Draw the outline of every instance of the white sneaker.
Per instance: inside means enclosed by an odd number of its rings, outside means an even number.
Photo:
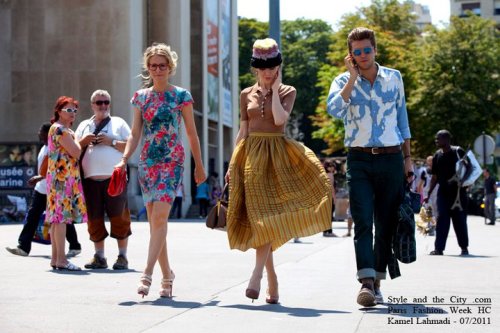
[[[21,249],[22,248],[16,247],[14,248],[6,247],[6,250],[15,255],[24,256],[28,256],[28,253]]]
[[[66,255],[67,258],[74,257],[80,254],[81,252],[81,250],[71,249],[71,251],[70,249]]]

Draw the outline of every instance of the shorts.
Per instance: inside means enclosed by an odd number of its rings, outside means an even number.
[[[88,231],[90,236],[90,240],[94,242],[99,242],[105,239],[109,235],[116,239],[125,239],[131,235],[131,222],[130,213],[128,208],[127,187],[120,196],[113,197],[108,195],[107,190],[111,178],[103,180],[83,179],[83,187],[86,201],[88,217]],[[106,229],[104,216],[105,212],[109,219],[111,227],[110,235]]]

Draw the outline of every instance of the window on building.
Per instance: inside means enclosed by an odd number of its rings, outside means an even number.
[[[495,0],[494,7],[494,15],[500,15],[500,0]]]
[[[464,15],[467,10],[471,11],[476,15],[480,16],[481,14],[480,4],[479,2],[476,2],[472,3],[463,3],[462,6],[462,15]]]

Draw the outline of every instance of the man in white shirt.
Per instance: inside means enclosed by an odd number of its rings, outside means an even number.
[[[91,105],[94,115],[89,119],[82,121],[79,125],[75,133],[82,148],[83,157],[81,161],[83,172],[82,179],[89,220],[88,225],[90,240],[94,242],[95,248],[95,254],[91,261],[84,266],[89,269],[102,269],[107,268],[107,261],[104,255],[104,240],[109,234],[105,227],[104,214],[108,216],[111,225],[110,236],[117,239],[119,252],[117,260],[113,266],[114,270],[128,269],[128,262],[126,254],[131,222],[127,199],[127,190],[125,189],[121,195],[114,197],[108,195],[107,190],[114,167],[121,159],[130,131],[128,124],[120,117],[110,116],[110,110],[111,96],[106,90],[96,90],[91,97]]]

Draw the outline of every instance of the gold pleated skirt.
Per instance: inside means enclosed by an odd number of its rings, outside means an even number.
[[[227,217],[227,232],[231,249],[238,249],[244,251],[271,243],[273,252],[292,238],[309,236],[331,228],[332,208],[332,187],[321,163],[310,149],[295,140],[286,138],[280,133],[251,133],[248,137],[240,142],[235,149],[230,164],[229,203]]]

